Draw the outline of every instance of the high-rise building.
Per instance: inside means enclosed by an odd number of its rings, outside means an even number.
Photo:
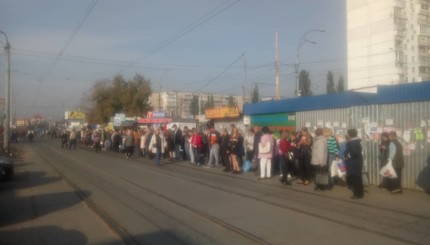
[[[347,90],[376,91],[376,86],[380,85],[406,83],[430,80],[430,0],[347,0],[347,37],[348,69]]]
[[[205,102],[208,100],[209,96],[213,96],[214,103],[214,107],[224,107],[228,105],[230,95],[221,95],[202,93],[197,94],[188,92],[169,91],[167,92],[153,92],[151,96],[151,104],[154,111],[163,111],[167,116],[177,118],[193,118],[190,108],[194,95],[199,97],[200,104],[200,108],[204,106]],[[242,110],[243,104],[243,97],[239,96],[232,96],[234,101],[241,111]]]

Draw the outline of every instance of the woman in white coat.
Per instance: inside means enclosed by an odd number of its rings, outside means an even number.
[[[323,172],[325,169],[327,164],[328,152],[327,141],[323,134],[323,128],[319,128],[315,130],[315,135],[314,141],[312,147],[312,153],[311,164],[313,167],[314,177],[317,172]],[[326,186],[319,184],[321,183],[316,183],[315,188],[315,190],[324,190]],[[327,176],[328,179],[328,171],[324,171]]]
[[[160,128],[157,128],[154,134],[152,135],[149,146],[149,150],[154,154],[155,154],[155,165],[160,166],[160,159],[162,154],[164,154],[164,151],[166,143],[164,138],[160,133]]]

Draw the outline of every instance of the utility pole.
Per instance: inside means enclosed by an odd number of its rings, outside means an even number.
[[[307,35],[308,34],[312,32],[325,32],[325,30],[319,29],[311,29],[303,34],[301,37],[297,48],[296,55],[295,73],[296,77],[296,93],[297,97],[301,97],[302,95],[302,93],[299,78],[299,74],[300,56],[300,50],[302,45],[306,43],[316,44],[316,42],[308,40],[306,37]]]
[[[10,111],[10,46],[7,35],[2,31],[0,31],[0,33],[4,35],[6,39],[6,44],[4,47],[7,57],[6,77],[5,96],[5,109],[4,130],[4,140],[3,144],[4,150],[5,152],[9,152],[9,139],[10,119],[11,118]]]
[[[161,82],[160,82],[159,97],[158,111],[161,111],[161,107],[162,109],[161,104]]]
[[[243,94],[243,104],[247,103],[246,102],[247,96],[247,66],[246,51],[244,54],[244,77]]]
[[[275,44],[276,52],[275,57],[276,75],[275,77],[276,81],[276,100],[278,100],[280,99],[279,90],[279,72],[278,55],[278,34],[276,31],[275,36]]]

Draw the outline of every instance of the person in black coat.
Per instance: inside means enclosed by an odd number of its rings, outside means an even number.
[[[228,130],[224,128],[221,132],[221,140],[220,151],[221,161],[224,166],[224,171],[227,172],[231,171],[232,167],[231,168],[231,163],[229,157],[228,151],[229,149],[230,137],[227,131]]]
[[[183,137],[181,129],[175,124],[172,126],[173,136],[174,145],[175,159],[179,160],[178,159],[180,158],[181,150],[181,146],[183,143],[182,141]]]
[[[362,180],[363,158],[362,152],[361,139],[357,138],[357,129],[349,129],[347,132],[348,136],[350,139],[346,144],[346,149],[344,154],[345,158],[345,163],[347,175],[347,181],[350,185],[354,195],[350,197],[353,199],[359,199],[363,198],[364,194],[363,184]]]
[[[253,170],[256,171],[257,174],[259,174],[259,165],[260,160],[258,157],[259,153],[258,148],[261,138],[263,134],[261,131],[261,127],[259,126],[255,126],[254,128],[254,132],[253,151],[254,156],[253,161]]]
[[[397,177],[397,178],[388,180],[388,187],[390,190],[392,194],[397,194],[402,193],[401,181],[402,175],[402,168],[403,170],[405,164],[404,159],[403,152],[403,148],[401,144],[397,138],[397,136],[396,132],[390,132],[389,137],[390,141],[389,148],[389,153],[388,158],[392,161],[392,165],[396,173]]]

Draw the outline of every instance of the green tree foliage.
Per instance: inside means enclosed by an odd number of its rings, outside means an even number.
[[[233,107],[237,106],[237,103],[233,96],[230,95],[228,98],[228,105],[229,107]]]
[[[254,103],[258,102],[259,100],[259,89],[257,84],[255,84],[255,86],[253,90],[252,95],[251,102]]]
[[[145,114],[152,109],[150,105],[151,85],[149,80],[147,80],[141,75],[136,74],[133,78],[127,81],[120,75],[115,76],[112,80],[99,81],[92,88],[90,96],[90,101],[92,102],[93,106],[88,110],[87,117],[90,123],[107,123],[114,114],[119,113],[124,113],[129,116],[139,116]]]
[[[343,92],[345,90],[344,85],[344,79],[342,75],[339,77],[339,80],[337,86],[337,91],[339,92]]]
[[[204,114],[205,112],[205,110],[206,102],[202,101],[200,101],[200,113],[198,114]]]
[[[214,98],[212,94],[210,95],[209,95],[206,102],[205,101],[204,109],[209,109],[214,108],[215,104],[214,102]]]
[[[194,118],[199,114],[199,96],[195,95],[194,94],[191,102],[190,105],[190,114],[192,114]]]
[[[335,93],[336,91],[335,86],[333,73],[330,70],[327,75],[327,93]]]
[[[309,77],[309,73],[305,70],[302,70],[299,75],[299,87],[301,92],[301,96],[310,96],[312,95],[311,86],[311,81]]]

